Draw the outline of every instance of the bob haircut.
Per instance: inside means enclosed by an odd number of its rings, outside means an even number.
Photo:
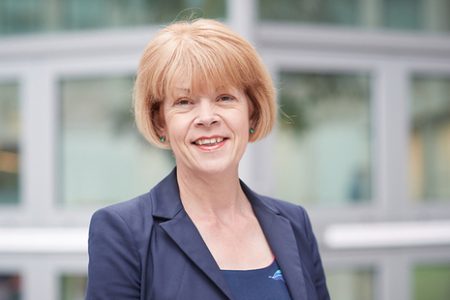
[[[190,84],[191,94],[206,88],[231,87],[237,88],[244,92],[250,101],[251,112],[250,123],[255,132],[249,136],[251,142],[261,139],[271,131],[275,122],[276,116],[275,91],[272,80],[255,49],[243,38],[218,21],[206,19],[197,19],[192,21],[183,21],[174,23],[164,28],[149,42],[141,58],[134,87],[134,108],[136,124],[142,135],[151,143],[161,148],[169,148],[168,144],[160,141],[161,130],[164,126],[164,117],[162,113],[162,103],[172,91],[175,83],[181,80]]]

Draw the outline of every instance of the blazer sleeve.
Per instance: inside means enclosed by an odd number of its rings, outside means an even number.
[[[318,295],[318,299],[323,300],[329,300],[330,296],[327,288],[325,275],[320,255],[318,246],[317,241],[313,232],[311,223],[308,215],[302,207],[302,212],[303,210],[307,238],[309,241],[310,250],[312,255],[313,275],[313,281]]]
[[[124,219],[115,211],[109,208],[105,208],[96,212],[92,217],[89,230],[88,252],[89,254],[88,277],[86,296],[86,300],[104,300],[119,299],[123,300],[132,299],[140,299],[140,271],[141,267],[138,252],[131,231]]]

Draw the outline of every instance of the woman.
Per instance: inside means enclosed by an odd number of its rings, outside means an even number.
[[[137,126],[148,141],[160,147],[171,149],[176,160],[176,169],[149,192],[134,199],[99,210],[92,217],[89,238],[89,269],[87,299],[329,299],[320,257],[309,219],[303,208],[256,194],[239,180],[238,166],[248,143],[261,139],[272,130],[276,114],[274,88],[271,79],[254,49],[249,43],[220,23],[212,20],[199,19],[194,21],[175,23],[161,30],[146,48],[139,66],[135,87],[135,113]]]

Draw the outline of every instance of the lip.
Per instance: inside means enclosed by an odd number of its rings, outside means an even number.
[[[197,138],[191,142],[192,145],[201,150],[207,152],[209,152],[217,150],[223,147],[226,142],[229,138],[219,135],[214,135],[212,136],[204,136]],[[208,143],[204,144],[199,144],[200,141],[204,140],[202,141],[213,140],[220,140],[220,142],[215,142],[212,144]]]

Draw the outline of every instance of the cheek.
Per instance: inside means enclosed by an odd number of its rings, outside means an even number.
[[[172,116],[168,115],[166,118],[166,129],[167,133],[172,140],[174,140],[178,141],[183,140],[187,132],[188,128],[188,123],[184,118],[177,116]]]
[[[250,124],[248,115],[246,113],[240,112],[237,117],[236,113],[233,117],[232,115],[232,119],[229,119],[228,126],[230,126],[230,129],[242,136],[244,136],[248,133],[249,125]]]
[[[246,109],[243,109],[240,115],[241,117],[241,124],[245,124],[246,125],[250,124],[251,117],[252,113],[252,111],[251,107],[247,107]]]

